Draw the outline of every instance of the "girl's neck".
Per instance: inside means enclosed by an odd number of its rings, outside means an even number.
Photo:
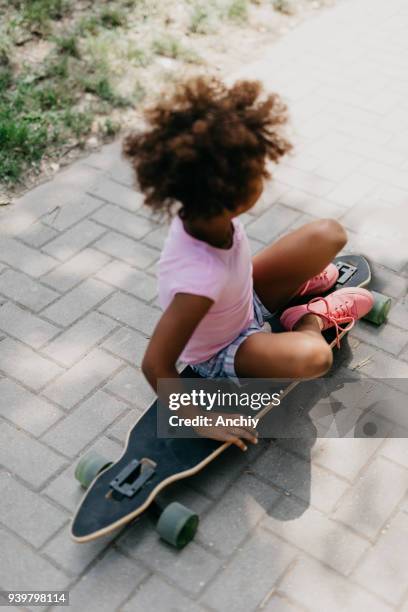
[[[214,247],[227,250],[231,248],[233,244],[234,228],[230,217],[226,215],[220,215],[211,219],[199,220],[182,220],[185,231],[193,237],[204,242],[205,242]]]

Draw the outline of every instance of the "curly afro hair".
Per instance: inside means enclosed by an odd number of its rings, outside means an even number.
[[[180,215],[185,219],[208,218],[217,215],[225,209],[232,211],[247,201],[253,181],[261,177],[271,178],[266,166],[267,159],[277,162],[292,146],[279,132],[280,125],[287,123],[287,108],[277,94],[272,94],[261,100],[262,87],[259,81],[240,81],[229,88],[215,77],[197,77],[177,85],[173,93],[145,111],[145,115],[149,128],[141,133],[132,133],[125,138],[123,151],[135,170],[140,188],[145,195],[145,202],[153,211],[170,213],[174,203],[181,203]]]

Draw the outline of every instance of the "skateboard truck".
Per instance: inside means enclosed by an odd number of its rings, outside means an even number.
[[[152,477],[156,470],[153,462],[148,462],[141,460],[134,459],[129,462],[113,480],[109,484],[110,489],[117,494],[130,498],[140,491],[146,482]]]
[[[337,281],[337,285],[341,285],[342,286],[346,284],[352,276],[356,273],[357,269],[356,266],[340,260],[341,261],[336,261],[335,265],[339,271],[339,276]]]

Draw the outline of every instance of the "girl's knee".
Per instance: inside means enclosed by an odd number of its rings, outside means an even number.
[[[300,372],[299,377],[310,378],[318,377],[324,375],[331,368],[333,361],[333,354],[329,345],[323,341],[309,342],[299,351],[299,368]]]
[[[337,252],[343,248],[347,242],[347,233],[343,226],[335,219],[321,219],[314,224],[313,233],[313,238],[323,244],[329,242],[333,249]]]

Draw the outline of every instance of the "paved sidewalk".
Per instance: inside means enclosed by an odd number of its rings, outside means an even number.
[[[82,494],[72,475],[77,458],[92,447],[115,458],[120,452],[128,427],[152,398],[139,368],[147,339],[160,314],[156,304],[155,267],[167,228],[152,222],[132,188],[131,173],[120,156],[119,142],[71,166],[52,181],[36,188],[0,214],[0,543],[0,587],[6,589],[71,589],[71,610],[141,612],[249,611],[261,608],[267,612],[408,611],[408,442],[404,439],[339,439],[263,444],[244,455],[234,450],[199,476],[178,487],[179,498],[202,514],[199,537],[182,552],[175,552],[160,542],[146,519],[120,534],[88,545],[73,544],[68,535],[69,520]],[[260,204],[244,218],[255,251],[286,231],[318,216],[339,218],[349,230],[349,250],[366,253],[374,263],[373,287],[394,297],[389,324],[379,329],[359,323],[343,356],[343,368],[357,368],[362,374],[390,378],[408,378],[408,61],[408,6],[405,0],[356,0],[341,2],[295,29],[256,63],[245,67],[240,76],[258,77],[288,98],[295,128],[296,154],[279,167]]]

